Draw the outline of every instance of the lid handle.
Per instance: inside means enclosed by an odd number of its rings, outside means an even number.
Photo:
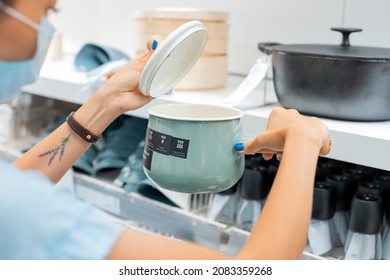
[[[336,31],[341,32],[343,37],[342,40],[341,46],[346,46],[346,47],[350,46],[349,38],[351,33],[355,32],[359,32],[363,31],[363,29],[357,28],[331,28],[332,31]]]

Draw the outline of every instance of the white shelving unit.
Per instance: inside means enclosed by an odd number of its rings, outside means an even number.
[[[332,150],[328,157],[334,159],[357,164],[389,171],[390,167],[390,121],[380,122],[352,122],[335,120],[320,118],[329,128],[332,141]],[[273,108],[280,105],[274,104],[245,111],[244,122],[244,131],[250,135],[252,135],[264,130],[266,126],[268,117]]]
[[[42,69],[40,77],[37,82],[24,88],[24,92],[28,93],[81,105],[96,91],[99,85],[86,88],[85,86],[88,82],[87,74],[75,70],[73,61],[73,57],[69,56],[61,60],[53,61],[45,63]],[[145,106],[137,110],[126,113],[137,117],[148,118],[147,110],[151,107],[157,105],[171,103],[195,103],[218,104],[222,104],[237,87],[242,82],[244,78],[240,76],[229,76],[227,84],[225,88],[221,89],[206,91],[180,91],[174,92],[155,99]],[[250,95],[237,106],[240,108],[253,108],[264,103],[261,88],[255,93]],[[268,98],[264,102],[275,102],[276,98],[272,94],[268,94]]]
[[[382,122],[351,122],[325,119],[321,120],[329,127],[333,145],[332,152],[327,156],[330,158],[366,166],[390,171],[390,121]],[[75,71],[72,57],[67,57],[61,60],[45,63],[40,79],[35,84],[25,87],[25,92],[45,97],[82,105],[96,90],[92,87],[82,92],[87,79],[86,74]],[[266,87],[270,89],[265,98],[262,84],[256,92],[252,93],[236,107],[244,110],[243,125],[244,135],[253,136],[265,130],[268,117],[272,109],[278,105],[272,86]],[[147,110],[152,106],[170,103],[196,103],[223,104],[226,99],[238,86],[244,77],[229,76],[227,85],[224,89],[207,91],[191,92],[177,92],[157,98],[142,108],[126,113],[137,117],[148,118]],[[272,105],[261,106],[265,103],[272,103]]]

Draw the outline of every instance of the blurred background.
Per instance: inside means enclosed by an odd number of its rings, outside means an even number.
[[[388,14],[390,7],[390,1],[384,0],[298,0],[294,1],[284,0],[243,0],[239,1],[229,0],[189,0],[185,1],[175,0],[160,1],[156,0],[131,1],[127,0],[85,0],[81,1],[73,0],[58,0],[58,6],[62,12],[52,15],[51,19],[59,30],[63,32],[64,46],[64,51],[74,53],[84,44],[86,40],[116,46],[129,55],[134,55],[135,51],[134,39],[135,29],[134,11],[140,10],[164,7],[174,7],[203,8],[211,10],[229,12],[229,22],[229,73],[246,74],[254,63],[259,54],[257,43],[265,41],[275,41],[281,43],[302,43],[339,44],[342,36],[337,32],[330,31],[330,27],[355,27],[362,28],[363,32],[351,35],[351,45],[383,47],[390,47],[390,36],[386,36],[385,27],[390,25],[390,18]]]

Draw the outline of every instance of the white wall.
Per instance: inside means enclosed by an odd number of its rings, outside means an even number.
[[[263,41],[276,41],[282,43],[322,43],[339,44],[341,36],[329,29],[336,26],[359,27],[364,29],[363,33],[351,35],[351,44],[390,47],[390,36],[387,31],[390,26],[390,1],[386,0],[254,0],[162,0],[59,0],[58,5],[61,9],[60,13],[51,17],[56,25],[64,34],[66,41],[66,49],[73,51],[86,42],[90,41],[107,44],[119,48],[130,55],[134,54],[133,41],[133,12],[137,9],[143,9],[161,7],[194,7],[225,11],[230,12],[229,65],[230,72],[246,74],[259,54],[257,43]]]
[[[390,0],[348,0],[345,18],[347,26],[354,27],[359,27],[363,29],[361,33],[352,35],[351,40],[351,44],[364,45],[370,46],[390,48],[390,35],[389,31],[390,27]]]

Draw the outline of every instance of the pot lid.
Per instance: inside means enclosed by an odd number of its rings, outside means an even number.
[[[142,93],[147,96],[158,97],[172,90],[189,72],[202,54],[207,41],[207,33],[203,24],[198,21],[189,21],[176,29],[161,43],[146,64],[140,79],[139,86]]]
[[[350,28],[331,28],[331,30],[341,32],[343,36],[342,39],[342,43],[338,45],[304,44],[290,44],[284,45],[268,44],[268,47],[274,51],[289,54],[323,57],[355,60],[374,61],[390,61],[390,49],[384,48],[357,46],[352,46],[349,42],[350,33],[363,31],[362,29]],[[259,48],[264,51],[260,45]]]

